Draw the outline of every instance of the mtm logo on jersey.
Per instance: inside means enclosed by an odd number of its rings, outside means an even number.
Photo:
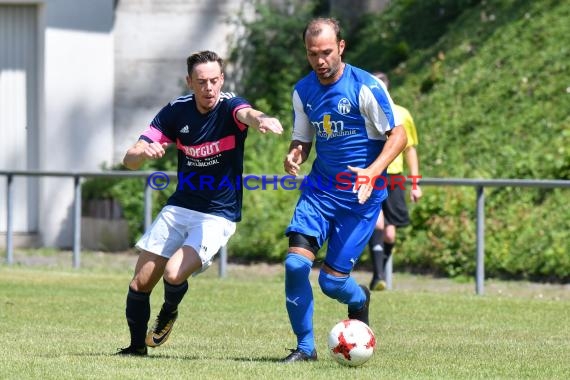
[[[336,121],[331,119],[331,114],[324,114],[321,122],[310,122],[315,127],[317,135],[322,138],[328,139],[336,137],[343,136],[353,135],[357,133],[357,130],[353,129],[349,129],[345,130],[344,126],[344,122],[342,120]]]

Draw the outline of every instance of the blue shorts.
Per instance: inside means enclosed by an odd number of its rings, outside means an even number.
[[[320,248],[328,240],[328,246],[324,261],[327,266],[339,272],[350,273],[358,261],[372,233],[381,209],[381,202],[369,200],[364,204],[340,202],[324,193],[310,190],[303,192],[297,204],[291,221],[286,230],[286,235],[296,232],[315,237]]]

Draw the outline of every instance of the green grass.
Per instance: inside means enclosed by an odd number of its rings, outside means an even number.
[[[316,285],[316,275],[312,274],[316,302],[315,327],[320,358],[319,362],[288,365],[277,363],[295,345],[284,307],[282,268],[268,265],[230,266],[227,278],[219,278],[216,267],[190,280],[190,289],[180,308],[180,317],[168,342],[162,347],[150,350],[149,358],[127,358],[112,356],[117,348],[128,344],[128,331],[124,317],[125,296],[135,256],[83,253],[83,269],[71,270],[71,260],[49,266],[42,260],[40,265],[21,265],[22,257],[16,255],[16,266],[0,266],[0,328],[3,343],[0,347],[0,379],[40,378],[45,379],[126,379],[187,378],[212,379],[328,379],[341,378],[372,379],[449,378],[567,379],[570,372],[570,292],[567,286],[509,282],[487,282],[485,296],[475,296],[473,284],[395,273],[394,291],[373,294],[370,319],[378,341],[376,355],[361,368],[342,368],[328,357],[325,348],[328,329],[345,315],[345,307],[323,296]],[[153,319],[161,302],[162,288],[159,284],[152,297]],[[357,280],[367,282],[369,273],[356,271]]]

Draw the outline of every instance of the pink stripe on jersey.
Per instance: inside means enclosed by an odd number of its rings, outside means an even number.
[[[155,142],[162,143],[172,143],[172,141],[159,130],[153,126],[151,125],[141,134],[144,136]]]
[[[202,158],[206,157],[213,156],[222,152],[235,149],[236,145],[235,136],[231,135],[221,139],[217,141],[204,143],[199,145],[189,146],[185,146],[181,144],[180,140],[177,140],[177,148],[183,152],[187,156],[195,158]]]
[[[240,109],[247,108],[251,108],[251,106],[247,104],[242,104],[234,109],[233,113],[233,117],[236,124],[241,131],[244,131],[248,126],[240,121],[239,121],[237,117],[237,113]]]

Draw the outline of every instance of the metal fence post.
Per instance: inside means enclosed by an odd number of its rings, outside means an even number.
[[[224,279],[227,275],[227,246],[223,245],[220,249],[219,254],[219,277]]]
[[[148,231],[149,228],[152,222],[152,190],[150,186],[147,177],[147,181],[145,181],[144,196],[144,232]]]
[[[392,288],[393,260],[393,254],[392,256],[391,254],[386,263],[385,272],[386,288],[389,290],[393,289]]]
[[[6,243],[6,260],[8,265],[12,265],[14,260],[13,253],[14,248],[13,241],[13,175],[9,174],[7,176],[7,214],[7,220]]]
[[[477,192],[477,201],[476,224],[476,295],[484,295],[484,276],[485,278],[484,269],[484,219],[485,221],[484,206],[485,201],[484,192],[484,186],[479,186],[476,188]]]
[[[81,199],[82,195],[81,188],[81,177],[78,175],[74,175],[74,194],[75,192],[74,207],[73,228],[74,232],[73,239],[73,267],[77,269],[80,267],[81,241]]]

